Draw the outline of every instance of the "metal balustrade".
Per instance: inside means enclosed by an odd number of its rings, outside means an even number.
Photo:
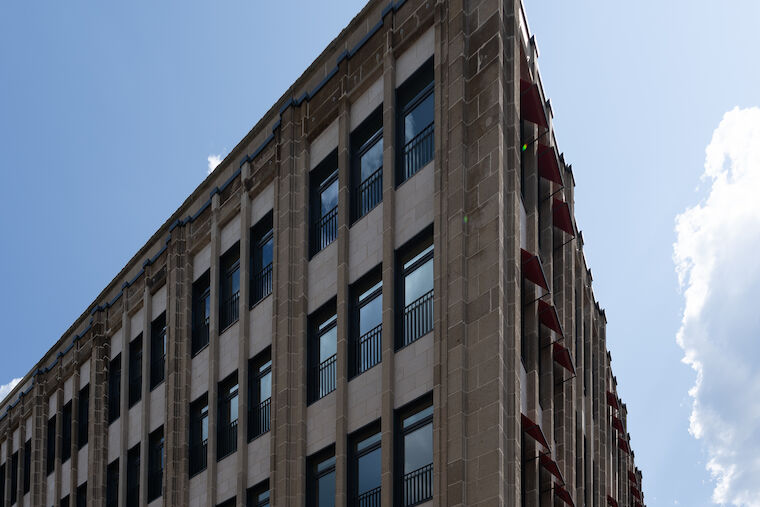
[[[404,146],[403,153],[403,181],[405,181],[415,174],[428,163],[433,159],[434,151],[434,123],[431,123],[413,138]]]
[[[193,329],[192,336],[192,348],[193,354],[195,354],[209,343],[209,318],[207,317],[199,322],[197,322]]]
[[[310,401],[315,401],[327,395],[336,389],[336,355],[333,355],[315,367],[311,368]]]
[[[379,507],[381,499],[381,487],[378,487],[360,494],[356,498],[354,502],[354,507]]]
[[[273,270],[272,262],[260,270],[254,277],[252,286],[253,296],[252,304],[255,304],[271,294],[272,290]]]
[[[357,375],[362,373],[368,370],[377,364],[381,362],[382,356],[382,323],[360,337],[356,346],[355,371]]]
[[[220,312],[220,330],[223,330],[239,320],[239,292],[235,292],[221,305]]]
[[[194,475],[201,471],[206,469],[207,465],[207,458],[208,440],[204,440],[199,444],[190,446],[189,453],[190,454],[189,467],[190,475]]]
[[[237,437],[238,421],[236,420],[219,428],[218,433],[218,440],[217,444],[218,448],[218,460],[232,453],[236,452],[237,448]]]
[[[159,384],[164,381],[165,375],[165,354],[163,354],[159,357],[153,358],[151,362],[151,388],[153,388]]]
[[[161,496],[162,496],[163,469],[158,469],[150,472],[148,476],[148,496],[149,502]]]
[[[403,484],[404,506],[408,507],[416,505],[433,498],[433,465],[432,463],[405,474],[403,477]]]
[[[336,206],[320,218],[316,223],[314,229],[315,238],[313,243],[314,247],[314,253],[319,252],[333,242],[337,238],[338,220],[338,208]]]
[[[434,329],[433,328],[433,307],[434,291],[431,290],[411,303],[404,308],[403,323],[403,347],[417,340]]]
[[[267,398],[260,403],[258,407],[254,408],[249,421],[250,432],[249,433],[249,439],[255,438],[269,431],[271,424],[271,398]]]
[[[382,200],[382,184],[383,180],[382,175],[382,165],[357,187],[356,219],[361,218],[379,204]]]

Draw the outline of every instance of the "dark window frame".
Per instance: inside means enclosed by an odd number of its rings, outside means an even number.
[[[140,449],[141,445],[139,442],[127,451],[127,463],[126,470],[127,478],[125,503],[126,507],[137,507],[140,503],[140,480],[141,454]]]
[[[23,482],[23,490],[24,494],[28,493],[30,492],[31,476],[31,438],[25,442],[24,447]]]
[[[365,118],[351,134],[350,138],[351,152],[351,225],[366,215],[382,202],[383,195],[383,162],[381,149],[381,164],[366,178],[362,180],[362,158],[379,143],[384,143],[382,104]]]
[[[246,507],[266,507],[270,505],[271,495],[268,479],[267,479],[247,489],[246,494]]]
[[[381,496],[382,474],[378,479],[378,486],[370,490],[362,492],[358,491],[360,470],[359,459],[379,450],[382,458],[382,438],[380,421],[376,421],[350,434],[348,438],[349,444],[348,491],[348,505],[351,507],[361,507],[373,505],[380,505]],[[362,449],[359,449],[359,444],[363,443],[375,436],[379,437],[376,441],[371,443]]]
[[[0,466],[0,506],[4,506],[5,499],[6,483],[5,478],[6,464],[2,463]]]
[[[238,241],[224,252],[219,261],[220,272],[219,283],[219,333],[220,335],[239,320],[240,304],[239,300],[240,294],[240,243]],[[236,276],[237,278],[237,290],[234,289],[234,282]]]
[[[250,298],[249,307],[252,308],[267,297],[272,293],[273,283],[274,243],[273,216],[273,211],[269,211],[258,223],[251,228],[250,237],[251,237],[250,268]],[[262,252],[267,243],[271,242],[272,254],[272,259],[268,264],[264,265],[263,256]]]
[[[211,299],[210,286],[210,270],[206,270],[206,272],[193,282],[192,291],[192,324],[191,357],[195,356],[209,344],[209,324]]]
[[[109,425],[118,419],[120,416],[121,380],[121,371],[122,367],[121,362],[121,352],[109,362],[108,393],[109,393],[108,406],[108,421]]]
[[[56,452],[56,413],[47,420],[46,450],[46,471],[48,476],[55,470]]]
[[[129,343],[128,360],[128,407],[130,408],[141,400],[142,392],[142,372],[143,350],[143,337],[141,332]]]
[[[309,226],[309,259],[326,248],[337,239],[338,219],[337,215],[338,203],[332,208],[322,215],[322,193],[337,182],[338,186],[337,193],[340,192],[338,155],[337,157],[337,147],[319,163],[309,174],[310,187]]]
[[[64,463],[70,459],[72,446],[72,421],[73,401],[69,400],[63,407],[62,410],[61,431],[62,437],[61,458],[61,462]]]
[[[163,425],[149,434],[148,459],[148,475],[147,502],[149,503],[162,496],[163,476],[165,461],[164,451],[165,447]]]
[[[217,384],[218,393],[217,422],[217,461],[220,461],[226,457],[234,454],[237,450],[237,440],[239,415],[239,386],[238,372],[236,371]],[[238,415],[233,421],[232,418],[232,409],[233,399],[238,405],[235,411]],[[227,414],[224,413],[226,408]]]
[[[66,495],[66,496],[62,498],[60,503],[60,507],[69,507],[70,505],[70,495]]]
[[[433,228],[429,226],[396,251],[396,296],[394,305],[395,309],[396,330],[395,349],[397,351],[415,342],[427,334],[433,331],[435,323],[434,305],[435,289],[435,250]],[[433,287],[408,305],[405,304],[406,294],[406,278],[429,261],[433,261]],[[404,267],[405,264],[414,261],[411,265]]]
[[[167,339],[168,335],[167,331],[166,310],[151,322],[150,381],[150,390],[152,391],[165,380],[165,370],[167,346]]]
[[[434,446],[431,446],[430,464],[408,473],[404,472],[405,448],[405,436],[429,425],[434,432],[434,407],[432,393],[428,393],[396,410],[395,417],[395,434],[399,436],[395,440],[396,452],[394,456],[394,479],[395,505],[409,507],[423,503],[431,499],[433,495],[433,477],[434,471],[433,467],[435,451]],[[409,427],[404,427],[406,420],[432,408],[431,413],[415,421],[410,422]],[[415,486],[415,494],[406,493],[406,482],[419,481]],[[419,485],[427,480],[429,483]],[[422,488],[422,493],[418,492]]]
[[[249,442],[271,430],[271,392],[272,370],[271,347],[268,347],[249,361],[249,385],[248,394],[249,398],[248,409],[248,440]],[[270,394],[268,398],[260,400],[261,380],[269,374],[270,388]]]
[[[88,384],[82,388],[79,393],[78,408],[78,420],[77,422],[78,426],[77,430],[78,435],[77,444],[78,449],[82,449],[88,443],[89,429],[89,403],[90,393],[89,384]]]
[[[119,476],[119,458],[117,458],[107,465],[106,476],[106,507],[118,507],[118,494],[120,477]]]
[[[349,380],[369,370],[382,362],[382,306],[380,324],[361,335],[361,309],[372,303],[378,298],[382,301],[383,294],[382,273],[382,267],[378,265],[349,287],[350,305],[350,322],[348,346],[349,362]]]
[[[77,507],[86,507],[87,503],[87,481],[77,486],[76,492],[76,496],[77,500],[76,503]]]
[[[11,457],[10,484],[11,488],[10,493],[10,504],[12,505],[17,502],[18,484],[18,480],[19,456],[17,450]]]
[[[434,59],[432,56],[396,89],[396,120],[397,130],[396,171],[396,188],[410,179],[429,163],[434,160],[435,143],[434,139],[435,127],[435,88]],[[405,139],[405,122],[407,115],[413,111],[427,99],[433,96],[433,121],[420,130],[416,136],[407,143]],[[407,151],[416,148],[421,152],[413,154],[409,158],[415,158],[415,163],[407,163]]]
[[[319,491],[318,484],[320,479],[332,473],[333,475],[333,490],[337,491],[335,445],[331,445],[315,453],[307,458],[306,476],[307,482],[307,498],[306,507],[327,507],[319,505],[318,500]],[[327,465],[320,469],[320,466],[326,464]]]
[[[336,333],[335,354],[320,362],[321,338],[328,333],[337,328],[337,312],[336,301],[334,297],[308,317],[308,342],[307,346],[308,388],[308,405],[313,403],[335,391],[337,384],[337,331]]]
[[[209,417],[208,408],[208,394],[204,393],[190,404],[190,410],[189,421],[190,425],[189,432],[189,476],[191,477],[203,471],[207,468],[208,458],[208,432],[205,439],[203,437],[203,425],[205,419],[206,425],[206,431],[208,431],[208,423]]]

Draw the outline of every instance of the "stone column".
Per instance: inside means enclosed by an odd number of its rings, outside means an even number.
[[[32,412],[33,416],[32,427],[31,499],[31,505],[47,505],[46,492],[45,447],[46,442],[45,438],[47,426],[47,413],[48,405],[45,393],[45,376],[38,371],[34,376],[34,383],[31,394],[32,400]]]
[[[209,344],[208,411],[208,430],[207,467],[205,472],[207,476],[207,505],[216,505],[217,437],[217,398],[218,392],[217,387],[219,371],[219,278],[220,237],[219,216],[220,198],[218,192],[212,196],[211,239],[210,270],[210,300],[209,333]]]
[[[108,400],[108,379],[110,352],[110,345],[105,334],[104,316],[99,311],[95,316],[91,333],[92,339],[92,349],[90,375],[90,396],[93,401],[89,405],[88,472],[88,491],[87,505],[91,507],[104,507],[106,498],[106,473],[108,454],[108,404],[118,400]],[[106,400],[105,404],[95,400]],[[122,297],[126,299],[126,292]]]
[[[142,410],[140,416],[141,439],[140,444],[139,499],[138,503],[142,506],[147,505],[148,459],[151,386],[152,340],[151,334],[153,317],[152,312],[152,296],[149,281],[152,269],[146,265],[143,277],[145,281],[143,297],[143,309],[142,378]],[[122,399],[128,398],[122,392]],[[126,483],[126,474],[123,479]],[[121,456],[126,457],[127,453]]]
[[[71,437],[70,442],[71,446],[70,469],[70,488],[69,501],[72,506],[76,505],[77,497],[78,473],[78,459],[79,455],[78,450],[78,439],[79,407],[80,373],[79,350],[74,350],[74,359],[72,380]]]
[[[125,288],[122,318],[122,341],[120,387],[120,399],[113,401],[120,404],[120,436],[119,461],[118,466],[119,470],[118,493],[119,501],[126,504],[127,484],[128,433],[130,425],[129,400],[129,365],[130,345],[132,336],[131,321],[128,305],[128,290]],[[142,368],[146,361],[145,349],[146,345],[146,337],[142,335]],[[147,382],[144,371],[141,371],[142,379],[142,387]],[[140,399],[144,400],[143,392]],[[133,424],[139,424],[138,420]]]

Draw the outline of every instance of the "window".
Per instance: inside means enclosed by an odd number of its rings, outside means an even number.
[[[413,506],[432,498],[433,492],[433,413],[432,396],[428,395],[420,401],[414,402],[407,407],[400,410],[397,415],[397,434],[401,435],[397,442],[397,480],[399,485],[396,489],[401,496],[398,504],[405,506]]]
[[[15,503],[17,499],[18,479],[18,452],[14,452],[12,456],[11,461],[11,467],[10,474],[11,478],[10,483],[10,501],[11,505]]]
[[[165,375],[166,341],[166,312],[164,312],[151,323],[151,353],[150,386],[151,390],[164,381]]]
[[[354,284],[350,289],[352,323],[349,341],[349,373],[351,377],[361,374],[380,362],[382,358],[382,274],[379,267]]]
[[[382,201],[383,183],[382,175],[383,163],[383,129],[382,106],[380,106],[365,120],[358,127],[350,136],[351,153],[352,207],[351,205],[352,221],[355,221],[364,216]]]
[[[332,446],[327,449],[318,453],[307,459],[307,507],[334,507],[335,503],[336,488],[335,481],[335,460],[334,449]]]
[[[72,401],[70,401],[64,405],[62,413],[62,440],[61,459],[62,463],[66,462],[71,456],[72,434]]]
[[[237,243],[222,256],[220,264],[220,310],[219,314],[220,318],[220,333],[239,319],[239,292],[240,288],[239,269],[239,243]]]
[[[271,368],[271,351],[269,348],[249,361],[249,405],[248,439],[249,441],[269,431],[271,419],[271,383],[272,379]]]
[[[309,317],[309,340],[308,344],[309,370],[309,404],[325,396],[335,390],[336,386],[337,320],[335,301],[333,300]]]
[[[217,507],[236,507],[236,497],[233,497],[217,505]]]
[[[139,489],[140,489],[140,443],[128,450],[127,459],[127,476],[126,507],[139,507],[140,501]]]
[[[128,397],[129,407],[131,407],[141,399],[142,385],[142,333],[130,342],[129,348],[128,369]]]
[[[408,79],[397,89],[398,121],[398,129],[399,140],[397,145],[404,148],[397,150],[398,155],[397,166],[397,184],[401,184],[415,174],[434,158],[434,78],[433,59],[431,58],[424,64]]]
[[[56,415],[54,415],[48,420],[47,433],[47,475],[51,474],[55,468],[56,450]]]
[[[247,489],[246,502],[247,507],[268,507],[270,503],[269,481],[267,480],[253,487]]]
[[[193,357],[209,343],[210,294],[210,274],[208,270],[193,284],[192,323],[192,336],[191,353]]]
[[[31,446],[31,440],[27,440],[24,446],[24,459],[23,482],[23,490],[24,494],[29,493],[30,489],[31,469],[31,455],[32,451]]]
[[[120,414],[120,399],[121,377],[121,354],[118,354],[115,358],[110,361],[109,368],[109,376],[108,387],[109,391],[108,414],[108,418],[109,424],[119,418]]]
[[[82,449],[88,442],[89,406],[89,384],[81,389],[79,394],[78,415],[78,449]]]
[[[70,497],[71,496],[67,495],[65,497],[61,499],[60,506],[61,507],[69,507],[69,503]]]
[[[119,472],[119,460],[118,458],[108,465],[106,473],[106,507],[118,507]]]
[[[148,496],[147,500],[149,503],[162,495],[162,482],[164,466],[164,444],[163,425],[149,435],[149,443],[148,482]]]
[[[218,422],[217,459],[220,460],[230,454],[235,452],[237,448],[238,403],[238,386],[237,371],[228,377],[223,381],[219,383],[218,390]]]
[[[261,221],[252,228],[251,239],[251,297],[250,306],[254,305],[272,293],[273,269],[273,215],[271,210]]]
[[[87,503],[87,483],[85,482],[77,487],[76,494],[77,501],[76,502],[77,507],[86,507]]]
[[[433,253],[432,229],[424,232],[412,241],[400,251],[397,257],[397,272],[401,274],[398,286],[399,294],[396,300],[398,305],[403,305],[398,313],[400,317],[398,337],[396,347],[400,348],[413,342],[433,330],[433,300],[434,296]]]
[[[310,251],[312,256],[331,244],[337,238],[338,218],[338,163],[336,150],[323,160],[310,174],[310,195],[311,211],[310,215],[311,231],[311,246]]]
[[[4,463],[0,467],[0,506],[4,506],[5,498],[5,473],[6,467]]]
[[[207,463],[208,433],[208,410],[207,395],[205,394],[190,404],[190,422],[189,435],[190,439],[189,448],[189,474],[192,476],[206,469]]]
[[[381,476],[382,472],[381,453],[381,438],[380,427],[377,423],[349,437],[350,462],[349,467],[349,505],[356,507],[375,507],[380,505],[381,495]]]

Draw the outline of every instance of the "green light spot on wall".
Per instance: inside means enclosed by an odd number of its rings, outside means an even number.
[[[526,151],[528,146],[526,145],[528,144],[523,144],[522,146],[522,150],[523,152]]]
[[[463,219],[464,223],[466,224],[468,221],[468,216],[465,215]]]

